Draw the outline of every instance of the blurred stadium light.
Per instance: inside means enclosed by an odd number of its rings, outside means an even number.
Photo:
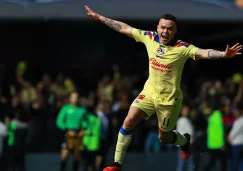
[[[70,1],[71,3],[71,0],[3,0],[10,3],[13,3],[25,6],[26,7],[32,5],[44,3],[52,3],[62,1],[66,1],[66,2]]]
[[[232,9],[233,10],[236,6],[233,0],[195,0],[193,1],[206,3],[219,6],[223,8],[231,10],[229,9]]]
[[[156,19],[164,13],[172,13],[177,16],[184,20],[243,20],[243,10],[239,8],[235,5],[235,1],[223,0],[138,0],[69,0],[0,0],[0,17],[43,17],[48,18],[73,17],[77,18],[88,19],[88,18],[84,9],[84,4],[89,6],[100,13],[113,18],[135,19],[137,20]]]

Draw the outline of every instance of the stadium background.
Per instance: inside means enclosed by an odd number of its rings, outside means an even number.
[[[31,100],[19,101],[20,105],[28,104],[25,111],[31,133],[27,151],[26,167],[27,171],[58,170],[59,164],[59,152],[63,134],[55,127],[55,119],[58,111],[65,102],[67,94],[62,96],[54,91],[43,94],[38,88],[39,83],[43,82],[43,75],[48,74],[53,78],[50,84],[63,84],[58,82],[62,76],[63,80],[68,79],[72,80],[75,86],[80,92],[82,97],[91,97],[90,92],[95,92],[104,75],[113,76],[113,69],[116,63],[119,67],[120,78],[117,83],[116,91],[123,90],[128,96],[128,105],[142,88],[147,77],[148,61],[146,51],[143,45],[113,31],[101,24],[87,18],[69,17],[26,17],[19,17],[15,11],[16,16],[7,17],[5,13],[0,19],[0,51],[1,55],[0,64],[1,99],[0,116],[2,122],[11,112],[13,99],[18,99],[17,93],[12,91],[20,92],[25,89],[34,90],[37,97]],[[238,90],[239,84],[231,77],[236,73],[242,73],[243,56],[232,59],[209,61],[194,61],[190,60],[186,63],[183,78],[183,89],[186,102],[192,110],[191,118],[195,124],[197,132],[202,134],[198,141],[197,155],[200,161],[199,168],[203,167],[207,160],[205,126],[201,115],[198,114],[203,100],[201,91],[207,82],[213,83],[209,88],[214,88],[215,82],[219,80],[222,82],[222,87],[228,91],[226,96],[233,102]],[[202,48],[210,48],[224,50],[227,44],[232,45],[243,40],[243,15],[237,19],[233,17],[226,20],[211,18],[203,18],[203,14],[194,14],[199,16],[198,21],[195,16],[191,18],[183,17],[179,26],[179,37],[183,40],[194,44]],[[176,169],[177,155],[176,148],[169,146],[162,146],[159,154],[145,154],[145,142],[149,131],[153,129],[153,120],[145,124],[141,124],[136,132],[124,166],[126,171],[133,170],[150,170],[151,165],[154,171],[161,170],[171,171]],[[150,18],[145,16],[137,20],[126,17],[115,17],[137,28],[155,30],[160,16]],[[125,112],[121,111],[119,117],[110,113],[110,123],[115,130],[119,128]],[[27,86],[21,82],[17,76],[19,72],[16,68],[21,60],[28,65],[21,80],[27,82]],[[111,134],[111,145],[110,150],[114,150],[116,131]],[[110,105],[114,107],[114,103],[120,100],[119,95],[115,95]],[[230,168],[230,145],[227,154]],[[109,163],[113,157],[110,152],[107,156]],[[213,101],[211,95],[206,97],[205,101]],[[48,101],[51,95],[55,99],[52,103]],[[206,4],[204,8],[213,8],[211,4]],[[33,109],[34,103],[39,103],[38,107]],[[83,6],[80,6],[80,11],[84,11]],[[105,11],[97,11],[105,15]],[[97,98],[104,98],[97,94]],[[119,90],[119,85],[124,88]],[[173,8],[179,8],[176,4]],[[213,108],[209,102],[209,108]],[[68,88],[60,85],[64,89]],[[44,105],[48,103],[48,108]],[[43,99],[38,101],[39,97]]]

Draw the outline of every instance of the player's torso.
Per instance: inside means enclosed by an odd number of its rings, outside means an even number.
[[[170,76],[174,73],[178,72],[182,70],[185,62],[187,60],[181,56],[180,52],[177,47],[167,46],[162,45],[156,42],[151,42],[149,46],[147,46],[147,50],[149,58],[150,73],[151,72],[153,72],[153,74],[160,75],[166,77]]]
[[[69,124],[69,123],[72,124],[76,124],[74,123],[80,124],[81,118],[82,120],[83,113],[81,109],[81,108],[70,105],[68,105],[66,111],[66,123]]]
[[[187,58],[183,57],[181,50],[180,43],[180,41],[176,42],[171,46],[165,46],[159,43],[159,39],[158,35],[155,35],[146,45],[147,51],[149,58],[149,78],[145,86],[149,86],[149,85],[153,88],[156,93],[159,93],[164,95],[168,94],[168,96],[182,96],[180,88],[180,85],[181,77],[185,62],[186,62]]]

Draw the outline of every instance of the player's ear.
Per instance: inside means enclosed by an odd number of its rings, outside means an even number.
[[[159,25],[157,25],[157,33],[158,31]]]

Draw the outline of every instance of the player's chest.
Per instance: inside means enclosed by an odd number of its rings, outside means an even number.
[[[71,108],[67,110],[67,115],[70,117],[79,117],[80,115],[80,114],[79,110],[74,108]]]
[[[158,44],[153,44],[153,45],[148,48],[147,47],[148,54],[150,58],[165,59],[174,61],[175,60],[179,60],[181,55],[180,56],[180,52],[176,50],[176,48],[168,46],[162,46]]]

